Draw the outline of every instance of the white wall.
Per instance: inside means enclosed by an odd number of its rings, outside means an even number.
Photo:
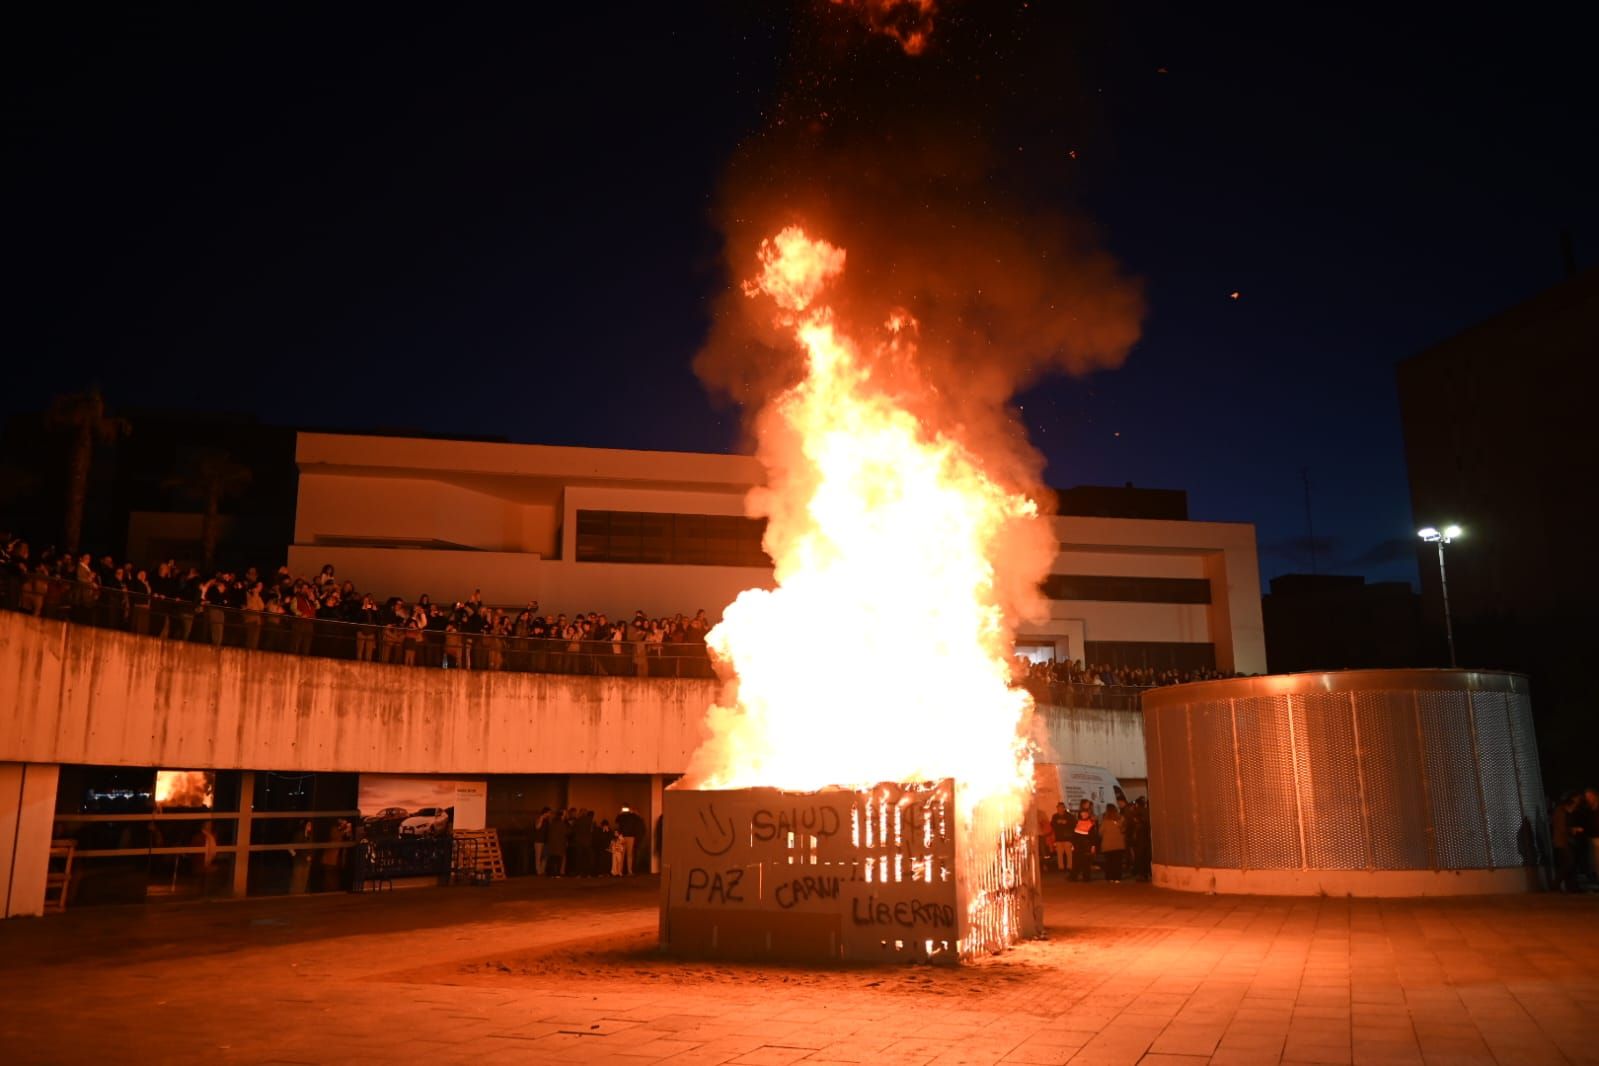
[[[1052,614],[1063,619],[1080,618],[1084,625],[1084,640],[1091,641],[1207,642],[1212,640],[1211,607],[1201,604],[1162,604],[1092,601],[1056,601],[1051,604]]]
[[[523,551],[553,554],[556,540],[553,505],[537,506],[427,478],[354,476],[302,471],[299,482],[296,515],[295,539],[298,544],[313,544],[318,536],[436,540],[494,551]]]
[[[1135,552],[1063,550],[1056,556],[1050,572],[1054,574],[1075,574],[1099,576],[1129,576],[1200,579],[1206,577],[1203,555],[1197,552],[1160,552],[1145,550]]]
[[[1038,747],[1039,761],[1054,764],[1076,763],[1107,768],[1122,781],[1144,780],[1148,776],[1144,742],[1143,716],[1141,711],[1063,708],[1040,705],[1034,717],[1033,738]]]
[[[58,767],[52,764],[0,762],[0,917],[42,915],[55,809]]]
[[[1081,622],[1086,641],[1139,641],[1206,642],[1214,644],[1218,668],[1246,673],[1265,673],[1266,661],[1254,527],[1250,524],[1056,516],[1051,521],[1061,548],[1051,572],[1119,576],[1205,578],[1211,583],[1211,602],[1207,605],[1182,605],[1077,601],[1053,604],[1054,619],[1046,631],[1058,631],[1071,622]]]

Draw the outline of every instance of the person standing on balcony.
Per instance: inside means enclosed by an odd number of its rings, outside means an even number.
[[[22,583],[19,604],[21,611],[36,616],[42,615],[50,590],[50,578],[47,564],[40,562]]]
[[[290,624],[292,637],[291,650],[294,654],[310,654],[314,632],[314,622],[319,606],[314,589],[310,584],[303,581],[295,581],[290,607],[293,617]]]
[[[150,630],[152,590],[147,570],[141,568],[133,571],[132,575],[127,582],[127,593],[129,601],[130,628],[132,632],[138,635],[147,635]]]
[[[200,598],[203,604],[210,641],[215,646],[220,646],[223,642],[225,619],[225,584],[220,574],[202,584]]]
[[[149,577],[149,585],[151,596],[151,617],[149,631],[150,635],[163,637],[167,634],[170,624],[171,600],[175,592],[176,585],[172,578],[169,562],[162,562],[157,565],[155,573]]]
[[[266,610],[263,582],[256,580],[244,592],[243,617],[244,639],[245,647],[252,650],[259,649],[264,615]]]
[[[381,624],[381,613],[372,595],[368,594],[362,597],[352,619],[356,625],[355,634],[356,655],[357,661],[368,662],[373,660],[377,639],[377,632]]]
[[[92,564],[92,557],[85,552],[77,562],[75,570],[75,586],[73,590],[73,620],[83,623],[92,623],[94,608],[99,596],[99,578]]]

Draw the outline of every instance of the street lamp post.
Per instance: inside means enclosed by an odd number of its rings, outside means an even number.
[[[1418,535],[1423,541],[1436,544],[1437,548],[1443,608],[1450,667],[1455,668],[1457,664],[1448,594],[1444,547],[1463,535],[1461,526],[1451,524],[1440,530],[1429,526],[1418,531]]]

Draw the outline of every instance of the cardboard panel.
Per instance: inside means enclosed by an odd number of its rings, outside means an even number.
[[[667,947],[697,954],[826,959],[954,957],[960,924],[953,781],[928,785],[884,784],[862,792],[840,789],[798,793],[766,788],[720,791],[667,790],[664,797],[663,939]]]

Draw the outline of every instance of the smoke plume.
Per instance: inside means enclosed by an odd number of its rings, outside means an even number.
[[[740,147],[731,163],[717,202],[729,283],[715,305],[711,332],[695,363],[702,380],[755,416],[765,401],[799,379],[802,361],[790,335],[773,321],[770,304],[747,297],[740,284],[753,274],[761,241],[793,223],[848,250],[850,266],[829,298],[856,336],[878,341],[879,379],[916,415],[979,453],[1005,482],[1036,490],[1040,463],[1008,402],[1019,390],[1051,372],[1083,373],[1119,365],[1138,338],[1144,306],[1141,288],[1100,245],[1094,225],[1070,207],[1072,114],[1038,89],[1038,74],[1060,60],[1017,28],[950,19],[924,55],[910,57],[861,29],[824,24],[801,29],[785,89],[765,129]],[[863,4],[870,27],[905,4]],[[909,5],[931,26],[932,3]],[[1009,53],[992,41],[1016,41]]]

